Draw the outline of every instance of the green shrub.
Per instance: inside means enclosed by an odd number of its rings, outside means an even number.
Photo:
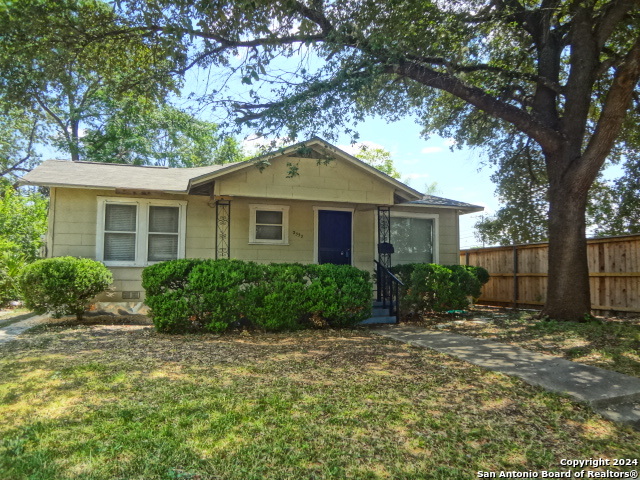
[[[307,303],[304,308],[308,313],[325,320],[331,325],[340,326],[351,326],[357,324],[371,316],[371,306],[372,292],[369,273],[347,265],[322,264],[324,265],[308,265],[307,269],[311,282],[307,289]]]
[[[142,273],[142,285],[146,292],[145,302],[155,314],[154,322],[158,331],[183,331],[189,328],[192,324],[202,320],[197,314],[197,306],[192,304],[194,299],[187,295],[187,280],[192,270],[204,262],[204,260],[192,259],[180,259],[169,262],[162,262],[146,267]]]
[[[113,280],[111,272],[101,263],[90,259],[70,257],[59,257],[39,260],[25,267],[19,281],[26,307],[40,314],[49,312],[56,318],[64,315],[75,314],[78,320],[82,320],[82,316],[86,305],[93,297],[107,289]]]
[[[12,300],[17,300],[21,298],[19,287],[19,278],[27,262],[25,255],[21,252],[18,245],[4,239],[0,238],[0,306],[1,306]]]
[[[489,275],[485,268],[456,265],[444,266],[435,264],[406,264],[392,267],[391,271],[405,283],[401,293],[401,306],[404,311],[420,313],[427,312],[441,312],[451,310],[466,309],[469,305],[469,298],[476,298],[480,296],[482,285],[488,281]]]
[[[178,332],[200,328],[215,332],[221,332],[233,325],[248,324],[268,331],[293,330],[309,326],[311,318],[320,319],[330,325],[342,326],[355,324],[370,316],[371,290],[368,273],[349,266],[286,264],[272,264],[266,265],[236,260],[176,260],[153,265],[143,270],[143,287],[146,291],[146,301],[157,330],[165,332]]]

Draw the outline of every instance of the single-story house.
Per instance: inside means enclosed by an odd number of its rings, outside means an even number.
[[[232,258],[262,262],[285,262],[349,264],[373,272],[374,259],[386,265],[411,262],[459,263],[459,215],[481,211],[482,207],[421,193],[319,138],[312,139],[245,162],[194,168],[172,168],[54,160],[46,161],[22,178],[22,184],[44,186],[50,189],[49,223],[46,244],[46,257],[73,256],[92,258],[103,262],[113,271],[114,287],[97,299],[102,302],[114,302],[135,312],[145,296],[140,282],[142,269],[151,263],[178,258]]]

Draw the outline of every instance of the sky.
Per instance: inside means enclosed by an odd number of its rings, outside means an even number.
[[[427,140],[421,136],[422,127],[415,122],[415,118],[410,117],[389,124],[385,119],[369,117],[354,128],[359,134],[358,143],[365,143],[371,147],[381,147],[390,152],[396,169],[400,172],[402,181],[418,191],[424,192],[429,185],[436,181],[437,187],[435,195],[484,207],[484,212],[461,215],[460,220],[460,248],[469,248],[483,245],[474,235],[474,225],[482,215],[492,215],[499,207],[499,203],[494,194],[496,186],[490,181],[491,171],[490,167],[482,168],[482,151],[466,149],[452,148],[452,140],[433,135]],[[216,82],[227,75],[194,69],[187,74],[181,97],[184,107],[192,104],[187,99],[204,95],[210,92]],[[253,88],[227,78],[226,93],[231,93],[236,98],[242,98],[245,89]],[[351,148],[351,137],[347,134],[341,134],[336,141],[329,142],[351,154],[355,153],[355,149]],[[222,113],[218,111],[208,113],[204,108],[199,116],[205,120],[216,121]],[[249,140],[253,137],[252,132],[245,132],[245,144],[249,149],[253,149]],[[303,142],[305,137],[296,139]],[[306,64],[310,68],[315,68],[310,64]]]
[[[500,207],[494,195],[495,186],[490,179],[491,171],[489,167],[481,168],[482,152],[473,150],[452,148],[452,140],[433,135],[426,141],[421,135],[421,126],[415,123],[415,118],[408,117],[400,121],[389,123],[385,119],[369,117],[355,127],[359,134],[359,143],[365,143],[371,147],[380,147],[390,152],[396,169],[402,174],[400,180],[419,191],[424,192],[429,184],[437,182],[437,190],[435,195],[484,207],[484,212],[461,215],[460,220],[460,240],[461,248],[469,248],[483,245],[474,235],[474,225],[482,215],[491,215]],[[193,71],[187,78],[180,96],[173,99],[177,105],[184,108],[193,107],[196,103],[189,98],[196,97],[212,87],[211,77],[201,71]],[[351,146],[351,136],[344,134],[331,143],[352,154],[357,152]],[[64,158],[68,156],[50,147],[43,147],[40,152],[44,159],[53,158]],[[205,108],[197,115],[204,120],[219,121],[221,112],[207,112]],[[242,136],[255,137],[251,132],[245,132],[238,139],[243,140]],[[247,87],[231,85],[231,91]],[[253,149],[250,141],[244,141],[249,150]]]
[[[469,248],[482,245],[474,234],[474,224],[479,220],[480,216],[494,213],[499,207],[498,200],[494,197],[495,186],[490,179],[491,171],[489,167],[482,168],[481,162],[482,157],[480,152],[467,149],[451,149],[452,141],[435,135],[426,140],[420,136],[421,128],[411,117],[391,124],[380,118],[371,118],[358,126],[361,142],[366,142],[371,146],[380,146],[391,153],[396,170],[400,172],[402,181],[419,191],[424,192],[427,186],[436,181],[437,189],[436,195],[484,207],[484,212],[467,214],[460,217],[460,236],[461,248]],[[337,141],[337,146],[348,151],[350,138],[345,136]]]
[[[356,129],[360,135],[357,145],[364,143],[370,148],[382,148],[390,152],[396,169],[400,172],[402,181],[420,192],[425,192],[434,181],[437,185],[435,195],[484,207],[484,212],[461,215],[460,220],[460,232],[461,248],[471,248],[483,245],[474,235],[474,225],[482,215],[492,215],[499,207],[499,201],[494,197],[495,185],[490,181],[491,169],[482,165],[482,152],[476,150],[452,148],[453,140],[433,135],[426,141],[421,135],[421,127],[411,118],[391,123],[381,118],[369,118],[364,122],[359,124]],[[350,154],[356,154],[358,149],[351,144],[351,137],[345,134],[330,142]],[[244,142],[249,150],[257,148],[253,143],[265,143],[262,139],[255,140],[249,137]],[[297,140],[302,142],[304,137]]]

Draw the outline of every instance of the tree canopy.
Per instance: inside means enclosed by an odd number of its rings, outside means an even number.
[[[393,159],[391,153],[383,148],[377,147],[371,147],[363,143],[356,145],[357,148],[356,157],[395,179],[400,179],[401,175],[395,168]]]
[[[7,105],[0,117],[0,180],[5,179],[13,182],[23,173],[29,171],[39,160],[39,156],[36,151],[36,145],[41,142],[43,134],[42,127],[40,120],[21,108],[13,108]]]
[[[198,119],[188,112],[167,104],[159,105],[146,103],[138,99],[128,102],[114,102],[105,122],[95,128],[87,130],[80,143],[83,156],[87,160],[111,163],[127,163],[141,165],[156,165],[174,167],[192,167],[233,162],[243,160],[244,156],[241,145],[232,137],[222,137],[216,124]]]
[[[52,2],[45,0],[16,0],[4,3],[0,11],[0,94],[6,103],[25,110],[51,127],[51,139],[57,147],[69,153],[74,161],[79,159],[82,129],[97,125],[104,115],[106,103],[134,95],[144,95],[156,101],[163,98],[178,86],[170,73],[166,51],[160,45],[146,41],[144,36],[120,36],[116,42],[105,38],[98,44],[92,41],[93,37],[127,26],[126,19],[117,15],[110,4],[96,0],[67,0]]]
[[[237,121],[262,134],[285,132],[292,136],[316,131],[331,139],[342,130],[354,132],[354,124],[372,113],[392,120],[411,115],[423,125],[425,135],[435,132],[457,139],[458,145],[498,146],[506,152],[513,152],[524,138],[532,141],[542,156],[548,181],[549,285],[544,314],[561,319],[583,319],[590,309],[589,286],[585,235],[587,194],[609,155],[638,147],[638,112],[629,107],[640,98],[640,8],[635,0],[589,0],[577,2],[558,0],[474,0],[446,2],[439,0],[339,1],[308,0],[248,0],[211,2],[207,0],[132,0],[121,2],[119,14],[128,21],[123,27],[99,30],[78,26],[74,36],[100,42],[125,42],[138,38],[171,51],[175,72],[183,73],[191,67],[228,68],[247,88],[239,94],[225,95],[223,82],[203,101],[227,107]]]

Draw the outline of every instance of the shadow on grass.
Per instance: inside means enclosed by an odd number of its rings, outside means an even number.
[[[143,326],[53,326],[4,351],[0,366],[0,478],[67,479],[103,479],[126,478],[164,479],[361,478],[469,479],[478,470],[519,470],[556,468],[560,458],[629,457],[640,440],[640,435],[601,419],[585,406],[439,354],[406,346],[359,331],[317,332],[244,336],[187,335],[179,336],[160,335]]]

